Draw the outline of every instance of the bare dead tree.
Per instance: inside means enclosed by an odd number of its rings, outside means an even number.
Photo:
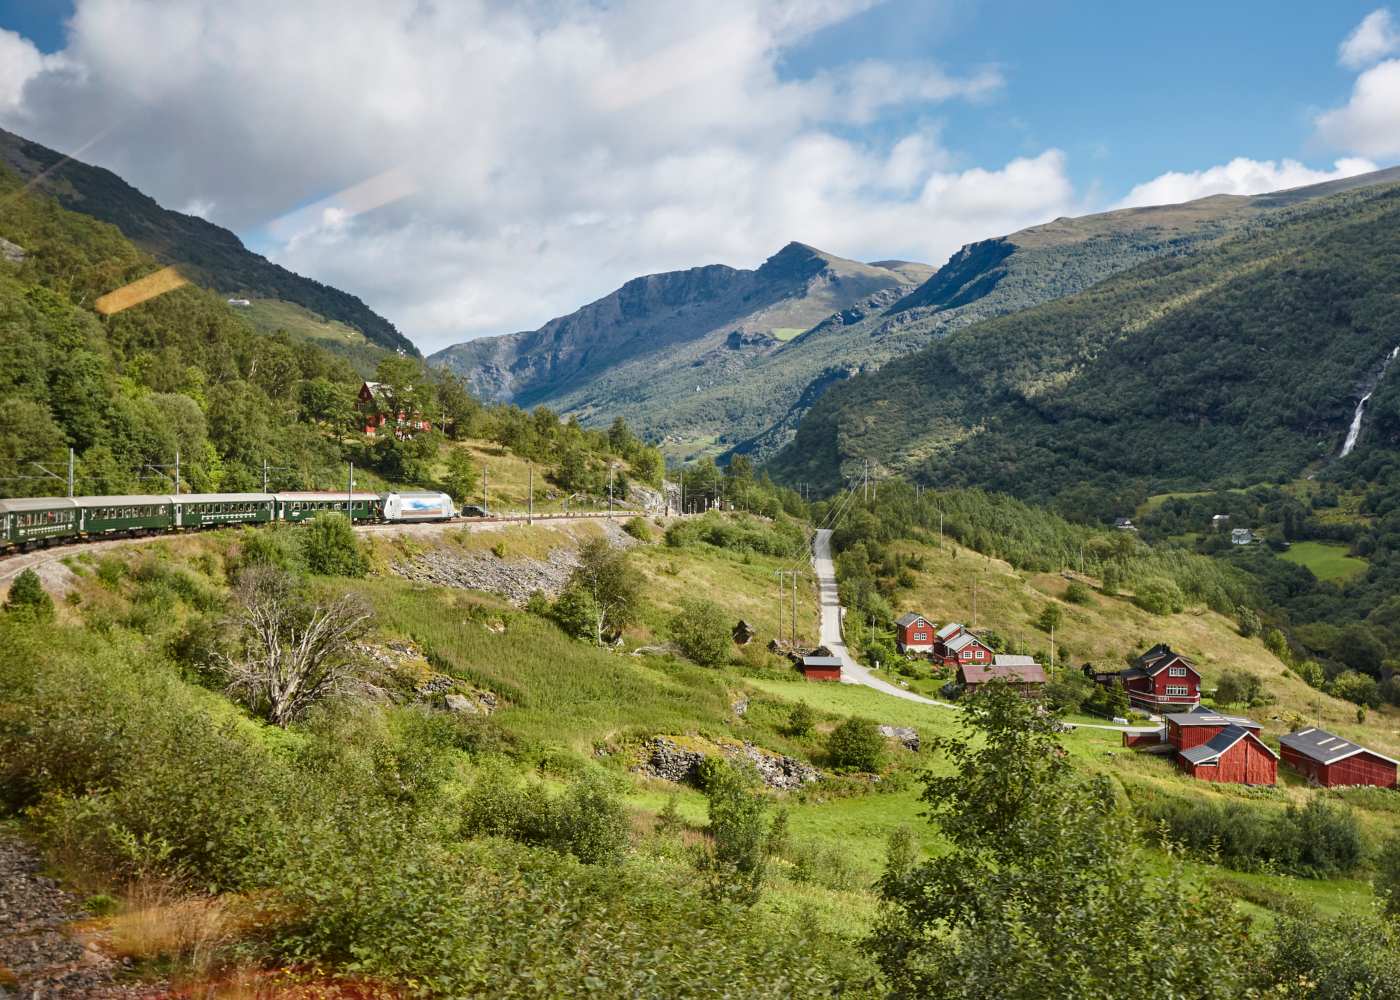
[[[310,602],[299,595],[289,574],[271,567],[258,567],[241,574],[236,596],[238,610],[230,620],[239,635],[234,654],[216,654],[228,680],[228,692],[282,728],[303,715],[312,704],[341,687],[352,674],[356,659],[352,644],[367,632],[374,617],[369,606],[348,594],[329,604]]]

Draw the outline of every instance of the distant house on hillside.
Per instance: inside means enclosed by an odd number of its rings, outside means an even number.
[[[934,627],[928,619],[914,611],[901,615],[896,621],[896,643],[900,653],[932,653],[934,646]]]
[[[1235,528],[1231,530],[1231,543],[1235,545],[1247,545],[1253,543],[1258,540],[1250,528]]]
[[[1279,738],[1282,761],[1317,784],[1326,787],[1365,785],[1392,788],[1397,786],[1397,760],[1318,728],[1305,728]]]
[[[1200,705],[1200,675],[1193,662],[1183,656],[1172,651],[1168,645],[1159,643],[1137,658],[1129,668],[1114,672],[1094,672],[1086,666],[1085,673],[1098,684],[1106,686],[1121,682],[1126,692],[1131,706],[1149,712],[1190,709]]]
[[[250,300],[245,298],[227,298],[227,305],[238,308],[250,308],[251,304]]]
[[[832,656],[824,656],[808,655],[801,658],[799,668],[807,681],[840,681],[842,664],[840,658]]]
[[[1219,531],[1227,527],[1230,521],[1230,514],[1217,514],[1212,516],[1211,523],[1212,529]]]
[[[1025,695],[1039,694],[1047,680],[1043,668],[1030,656],[1010,654],[996,654],[991,663],[960,663],[958,671],[959,680],[970,694],[993,680],[1004,681],[1018,688]]]
[[[1278,756],[1259,737],[1259,724],[1248,718],[1222,715],[1202,708],[1189,712],[1166,716],[1166,739],[1175,750],[1175,762],[1186,773],[1197,780],[1255,785],[1272,785],[1276,784]]]
[[[1126,517],[1116,517],[1114,523],[1114,527],[1119,530],[1126,531],[1138,531],[1132,520]]]
[[[379,430],[388,424],[392,425],[395,436],[401,439],[413,437],[416,433],[431,430],[431,423],[420,414],[406,411],[401,407],[395,408],[383,383],[365,381],[357,395],[356,408],[363,418],[364,432],[367,436],[376,436]]]

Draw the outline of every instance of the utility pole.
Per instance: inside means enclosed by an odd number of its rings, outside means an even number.
[[[1054,681],[1055,659],[1055,653],[1054,626],[1052,625],[1050,629],[1050,651],[1049,655],[1050,667],[1050,679]]]
[[[483,510],[485,515],[489,515],[489,471],[486,465],[483,463],[482,471],[483,475]]]
[[[176,496],[180,496],[180,451],[178,446],[175,453],[175,464],[174,491]]]
[[[533,463],[527,463],[528,473],[528,484],[527,517],[527,524],[533,525]]]
[[[781,642],[783,626],[783,571],[779,570],[774,572],[778,587],[777,594],[777,613],[775,617],[776,625],[776,638]]]
[[[974,576],[973,591],[973,599],[972,603],[973,611],[972,617],[974,630],[977,626],[978,589],[980,578],[980,574]]]
[[[863,459],[863,501],[868,507],[869,499],[869,463],[868,459]]]
[[[609,468],[609,485],[608,489],[609,493],[608,514],[609,518],[613,517],[614,497],[614,479],[615,465],[610,463]]]
[[[354,483],[353,460],[348,465],[347,492],[347,515],[353,523],[353,493]]]
[[[685,489],[684,466],[682,466],[680,472],[680,513],[682,516],[686,513],[685,498]]]
[[[263,465],[262,476],[262,492],[267,494],[269,485],[269,468],[268,461],[264,458],[262,465]]]
[[[792,634],[794,647],[797,645],[797,601],[798,571],[792,570]]]
[[[68,450],[67,494],[70,499],[74,496],[75,468],[74,455],[74,450],[71,446]]]

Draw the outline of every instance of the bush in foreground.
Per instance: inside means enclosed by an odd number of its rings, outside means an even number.
[[[887,747],[885,739],[879,732],[875,723],[867,719],[851,718],[844,721],[833,730],[828,739],[827,751],[831,766],[839,770],[850,770],[874,773],[879,771],[884,762]]]
[[[670,632],[677,645],[688,658],[704,666],[719,666],[729,661],[733,642],[725,611],[712,601],[696,598],[683,600],[681,610],[670,620]]]

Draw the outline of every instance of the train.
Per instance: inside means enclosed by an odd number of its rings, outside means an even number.
[[[298,523],[326,512],[346,513],[354,523],[405,523],[449,521],[459,515],[451,498],[444,493],[407,491],[382,493],[352,492],[304,492],[94,496],[0,499],[0,553],[84,540],[203,529],[241,524]]]

